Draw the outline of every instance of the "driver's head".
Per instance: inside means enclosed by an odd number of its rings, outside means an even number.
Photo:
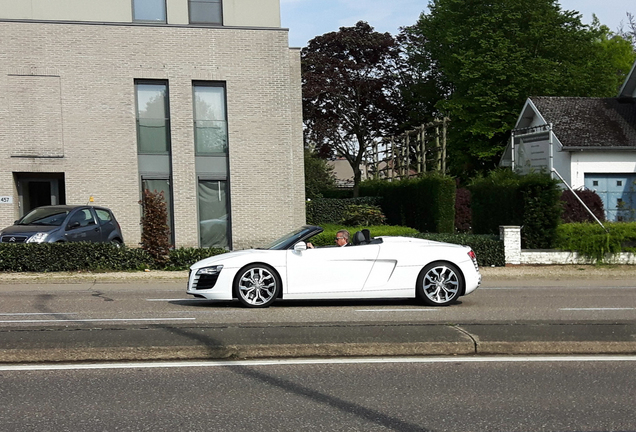
[[[337,232],[335,239],[336,244],[339,246],[343,246],[349,243],[349,239],[350,233],[346,230],[341,230]]]

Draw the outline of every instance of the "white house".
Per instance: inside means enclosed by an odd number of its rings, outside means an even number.
[[[506,166],[521,174],[537,171],[549,172],[556,179],[559,174],[573,189],[584,188],[595,190],[603,200],[607,220],[618,221],[636,221],[636,62],[621,88],[616,98],[543,97],[531,97],[527,99],[511,135],[511,139],[499,165]]]

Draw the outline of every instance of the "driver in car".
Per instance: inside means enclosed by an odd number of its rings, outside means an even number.
[[[350,234],[348,230],[342,230],[337,231],[335,239],[336,245],[336,246],[340,247],[347,246],[349,243]],[[307,248],[314,248],[313,244],[311,243],[307,243]]]

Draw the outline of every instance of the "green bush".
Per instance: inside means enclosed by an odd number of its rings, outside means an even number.
[[[455,182],[453,178],[434,173],[429,173],[421,177],[390,182],[386,181],[374,180],[365,181],[360,184],[360,195],[382,197],[380,204],[383,212],[386,216],[388,224],[393,225],[412,227],[421,232],[443,232],[450,233],[454,232],[455,204]]]
[[[374,197],[361,197],[359,198],[340,199],[332,198],[317,198],[306,202],[306,219],[308,224],[316,225],[341,223],[346,217],[347,210],[350,205],[378,205],[381,199]]]
[[[149,268],[161,270],[184,270],[197,261],[207,257],[227,252],[225,249],[211,248],[182,248],[170,251],[168,259],[163,263],[157,263],[150,254],[140,248],[119,247],[113,244],[80,242],[76,243],[9,244],[0,244],[0,271],[19,272],[48,272],[71,271],[124,271],[141,270]]]
[[[83,243],[53,243],[31,244],[0,244],[0,271],[30,272],[83,271],[111,271],[140,270],[152,266],[153,259],[144,249],[135,249],[102,243]]]
[[[342,223],[346,225],[352,225],[356,226],[361,225],[381,225],[385,224],[386,218],[382,212],[381,208],[378,206],[364,204],[359,205],[349,205],[345,213]]]
[[[389,226],[385,225],[375,226],[345,226],[330,224],[325,225],[321,225],[324,230],[322,233],[312,238],[310,241],[315,247],[324,246],[331,246],[335,245],[335,236],[338,231],[342,229],[349,231],[351,237],[350,243],[355,232],[360,231],[363,229],[369,229],[372,237],[387,236],[413,236],[417,234],[417,230],[411,228],[399,226]]]
[[[226,249],[220,248],[179,248],[170,251],[168,260],[163,268],[165,270],[183,270],[187,269],[196,262],[209,257],[219,255],[228,252]]]
[[[459,234],[445,234],[424,233],[413,236],[416,237],[436,241],[463,245],[470,246],[475,253],[479,266],[505,266],[505,256],[504,243],[497,236],[489,235]]]
[[[515,225],[522,226],[522,244],[524,248],[533,249],[544,249],[553,247],[556,234],[556,229],[560,222],[562,207],[560,199],[561,192],[557,180],[551,179],[549,175],[537,173],[520,176],[507,169],[492,171],[488,176],[475,179],[469,187],[471,194],[471,203],[473,223],[473,233],[498,235],[500,225]]]
[[[604,224],[609,232],[606,232],[598,223],[575,223],[561,224],[556,231],[556,248],[569,251],[575,251],[600,262],[604,261],[607,254],[613,254],[621,252],[636,252],[636,222],[624,223],[626,222],[605,222]]]

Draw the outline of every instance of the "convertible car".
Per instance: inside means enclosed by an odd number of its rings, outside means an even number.
[[[267,307],[277,299],[331,299],[420,298],[430,306],[446,306],[477,289],[481,282],[476,256],[470,247],[407,237],[382,237],[372,238],[368,230],[357,231],[353,236],[353,244],[343,247],[308,248],[306,241],[324,230],[317,226],[304,226],[277,240],[266,248],[231,252],[202,260],[191,266],[187,289],[188,294],[211,300],[238,300],[247,307]]]

